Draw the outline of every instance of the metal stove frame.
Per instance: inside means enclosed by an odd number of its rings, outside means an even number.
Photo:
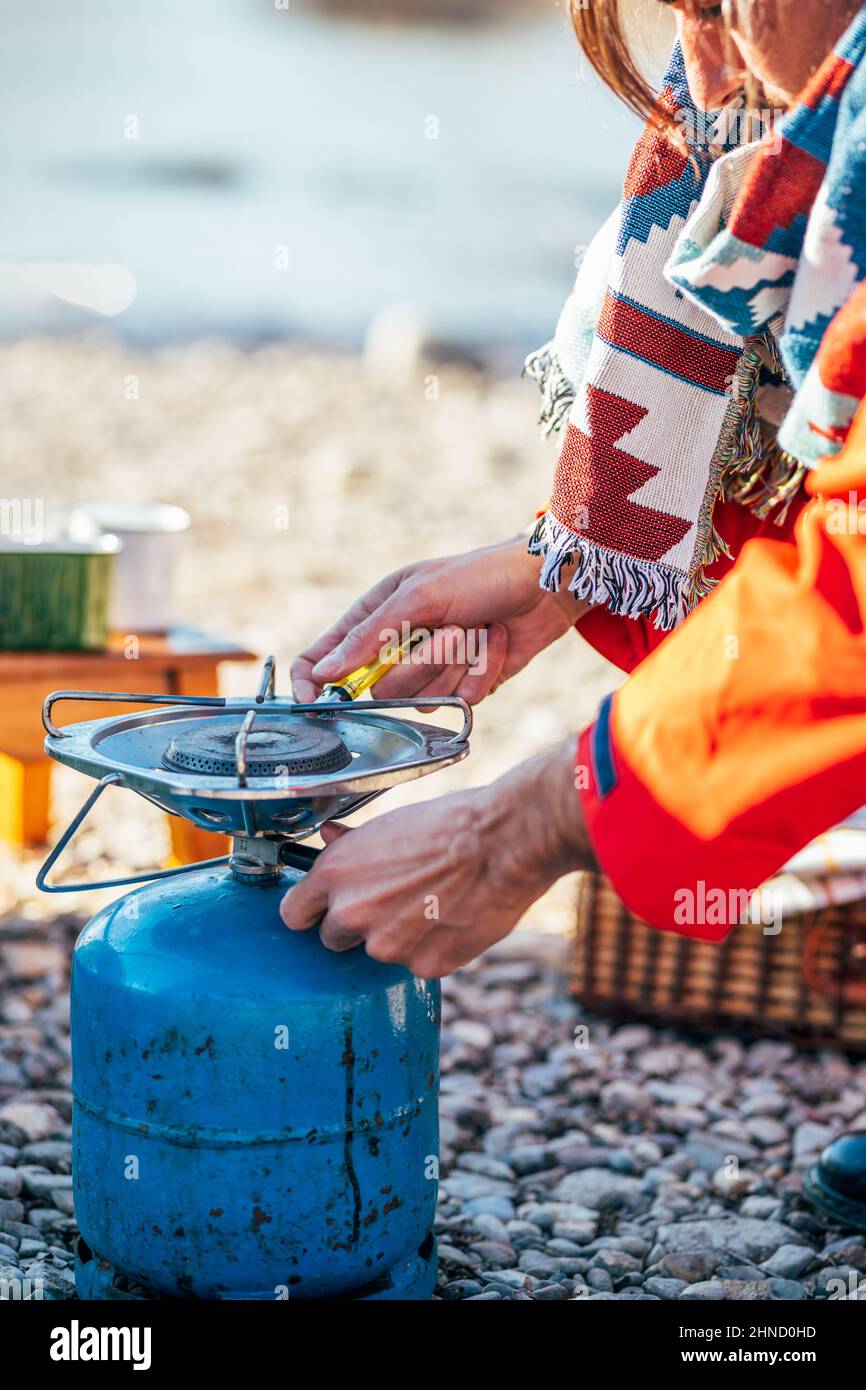
[[[248,779],[247,745],[258,714],[272,701],[287,713],[308,714],[323,718],[365,717],[379,711],[447,706],[461,709],[464,726],[456,733],[426,726],[422,757],[404,762],[378,778],[386,783],[366,790],[356,783],[376,781],[375,774],[360,774],[353,788],[343,769],[297,779],[297,791],[311,796],[323,789],[358,793],[339,814],[350,814],[371,801],[390,786],[422,775],[436,766],[445,766],[466,757],[473,713],[465,700],[458,696],[413,697],[352,703],[352,697],[338,686],[329,686],[314,703],[282,702],[275,696],[275,657],[266,658],[253,704],[249,704],[235,742],[236,782],[230,786],[208,790],[208,797],[239,802],[244,823],[242,835],[234,834],[235,853],[195,863],[108,880],[70,884],[48,883],[47,876],[107,786],[124,785],[170,814],[181,815],[120,771],[106,772],[57,841],[36,876],[37,888],[47,893],[62,893],[124,887],[229,864],[246,877],[278,872],[282,864],[310,865],[317,852],[297,842],[316,832],[319,824],[292,830],[264,830],[257,826],[251,802],[279,799],[274,789],[250,787]],[[66,700],[155,705],[181,710],[243,710],[247,702],[223,696],[184,696],[143,693],[61,690],[50,693],[43,702],[42,721],[47,733],[46,750],[61,761],[52,742],[76,738],[74,731],[57,726],[51,716],[55,705]],[[98,756],[90,749],[89,765],[78,769],[98,777]],[[199,787],[184,788],[184,794],[198,794]],[[251,843],[262,852],[252,854]]]

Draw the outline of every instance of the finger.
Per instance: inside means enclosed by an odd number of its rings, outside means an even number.
[[[390,648],[399,647],[408,631],[435,622],[436,614],[431,602],[418,587],[407,583],[399,587],[393,595],[366,616],[360,618],[349,633],[329,653],[316,663],[313,669],[313,679],[322,682],[334,681],[381,656]]]
[[[430,931],[431,922],[423,916],[423,910],[419,910],[417,919],[405,918],[396,923],[390,921],[387,926],[376,926],[366,936],[366,951],[372,958],[385,963],[406,963]]]
[[[357,947],[363,939],[346,931],[333,914],[327,913],[320,924],[320,938],[324,946],[331,951],[339,953]]]
[[[496,686],[504,666],[508,651],[508,631],[502,624],[496,623],[487,628],[481,658],[470,666],[454,692],[472,705],[479,703],[489,695]]]
[[[412,951],[406,961],[407,966],[416,977],[423,979],[437,979],[447,975],[474,958],[478,953],[478,946],[473,946],[470,935],[465,928],[453,927],[436,924]]]
[[[290,679],[294,702],[302,704],[313,703],[321,692],[321,687],[314,682],[311,675],[312,663],[308,658],[298,656],[293,662],[290,669]]]
[[[299,931],[308,929],[321,920],[327,910],[329,899],[323,877],[315,866],[287,891],[280,904],[280,914],[284,923],[290,930]]]
[[[428,700],[439,697],[449,697],[454,693],[466,673],[467,667],[462,665],[458,666],[445,667],[416,694],[424,697]],[[427,713],[433,713],[439,706],[425,703],[422,710]]]
[[[408,669],[415,676],[406,695],[423,695],[429,698],[436,695],[451,695],[467,669],[464,659],[467,645],[467,634],[462,627],[450,624],[431,633],[407,654],[400,663],[400,668]]]
[[[340,838],[351,833],[351,828],[340,824],[336,822],[326,822],[320,828],[320,835],[327,845]]]
[[[310,702],[300,696],[308,696],[312,690],[313,698],[320,692],[323,682],[315,680],[311,674],[316,663],[329,655],[356,626],[377,609],[402,583],[402,572],[398,571],[385,577],[352,604],[331,627],[321,634],[296,657],[291,666],[292,687],[299,702]]]

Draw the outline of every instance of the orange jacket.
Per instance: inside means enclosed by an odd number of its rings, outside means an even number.
[[[679,628],[656,645],[578,739],[576,779],[597,858],[628,907],[654,925],[706,940],[720,940],[739,919],[743,899],[807,842],[866,803],[866,400],[862,401],[841,452],[810,473],[801,509],[788,533],[742,521],[755,532],[717,588]],[[628,669],[652,641],[651,630],[598,612],[579,627],[601,649]],[[863,375],[863,351],[852,365]]]

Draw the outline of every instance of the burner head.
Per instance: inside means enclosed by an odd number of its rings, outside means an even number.
[[[289,722],[262,715],[250,733],[247,744],[247,776],[252,777],[304,776],[335,771],[352,764],[352,755],[336,733],[309,720]],[[237,776],[235,743],[243,721],[239,718],[229,724],[208,720],[176,735],[170,742],[163,755],[163,763],[167,768],[214,776]]]

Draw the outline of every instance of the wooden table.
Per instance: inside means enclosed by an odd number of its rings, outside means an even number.
[[[132,638],[113,633],[106,650],[98,652],[0,651],[0,838],[18,847],[40,845],[47,841],[50,821],[50,774],[53,761],[43,753],[42,701],[53,689],[70,689],[182,695],[217,695],[219,663],[257,661],[255,653],[195,629],[177,627],[164,634]],[[177,816],[168,816],[174,860],[183,864],[224,853],[225,837],[203,831]],[[139,705],[60,702],[53,717],[58,724],[121,715],[145,707]]]

